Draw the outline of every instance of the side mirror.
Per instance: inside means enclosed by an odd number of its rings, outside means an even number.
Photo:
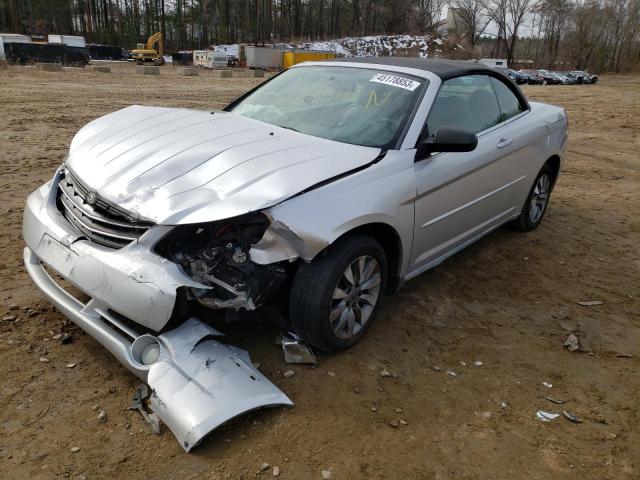
[[[442,126],[437,129],[433,137],[424,139],[417,145],[416,159],[420,159],[424,158],[429,154],[435,152],[467,152],[472,151],[477,147],[478,139],[475,134],[459,128],[450,126]]]

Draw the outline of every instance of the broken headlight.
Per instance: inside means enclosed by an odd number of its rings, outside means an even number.
[[[187,225],[177,227],[161,240],[155,248],[157,253],[180,266],[185,273],[195,281],[210,287],[206,289],[190,288],[191,295],[204,305],[213,308],[254,309],[261,305],[280,284],[286,275],[284,267],[278,264],[268,265],[257,265],[250,260],[249,251],[252,246],[259,242],[269,225],[269,221],[266,216],[260,213],[250,213],[242,216],[210,223]]]

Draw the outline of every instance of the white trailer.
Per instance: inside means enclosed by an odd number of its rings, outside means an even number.
[[[0,33],[0,60],[6,60],[5,54],[4,43],[31,43],[31,40],[29,36],[18,34],[4,33]]]
[[[489,67],[498,67],[507,68],[508,64],[507,59],[493,58],[482,58],[477,62],[483,64]]]
[[[210,50],[193,50],[193,60],[194,66],[198,66],[206,68],[216,69],[221,68],[226,68],[228,64],[226,53],[222,51]]]
[[[64,44],[71,47],[86,47],[86,42],[84,37],[80,36],[76,36],[53,34],[48,34],[48,42],[58,44]]]

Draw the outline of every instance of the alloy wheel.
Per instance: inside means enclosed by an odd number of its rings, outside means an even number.
[[[551,182],[548,174],[543,174],[538,180],[532,194],[531,203],[530,201],[529,217],[530,221],[534,224],[540,221],[546,208],[549,196],[550,186]]]
[[[330,324],[333,332],[339,339],[350,339],[359,333],[368,321],[374,309],[380,295],[381,277],[380,265],[374,257],[365,255],[357,258],[348,266],[340,278],[332,296],[330,308]]]

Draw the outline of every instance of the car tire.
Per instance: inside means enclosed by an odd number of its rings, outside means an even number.
[[[523,208],[519,216],[515,220],[511,222],[511,226],[520,231],[527,232],[536,228],[541,222],[545,214],[548,207],[550,196],[554,181],[554,175],[549,165],[545,164],[538,174],[530,190]]]
[[[312,345],[326,352],[332,353],[345,350],[357,343],[371,326],[377,314],[387,283],[387,259],[384,251],[379,243],[370,237],[358,234],[345,237],[338,240],[323,253],[311,262],[301,264],[296,273],[292,285],[289,308],[290,322],[296,334]]]

